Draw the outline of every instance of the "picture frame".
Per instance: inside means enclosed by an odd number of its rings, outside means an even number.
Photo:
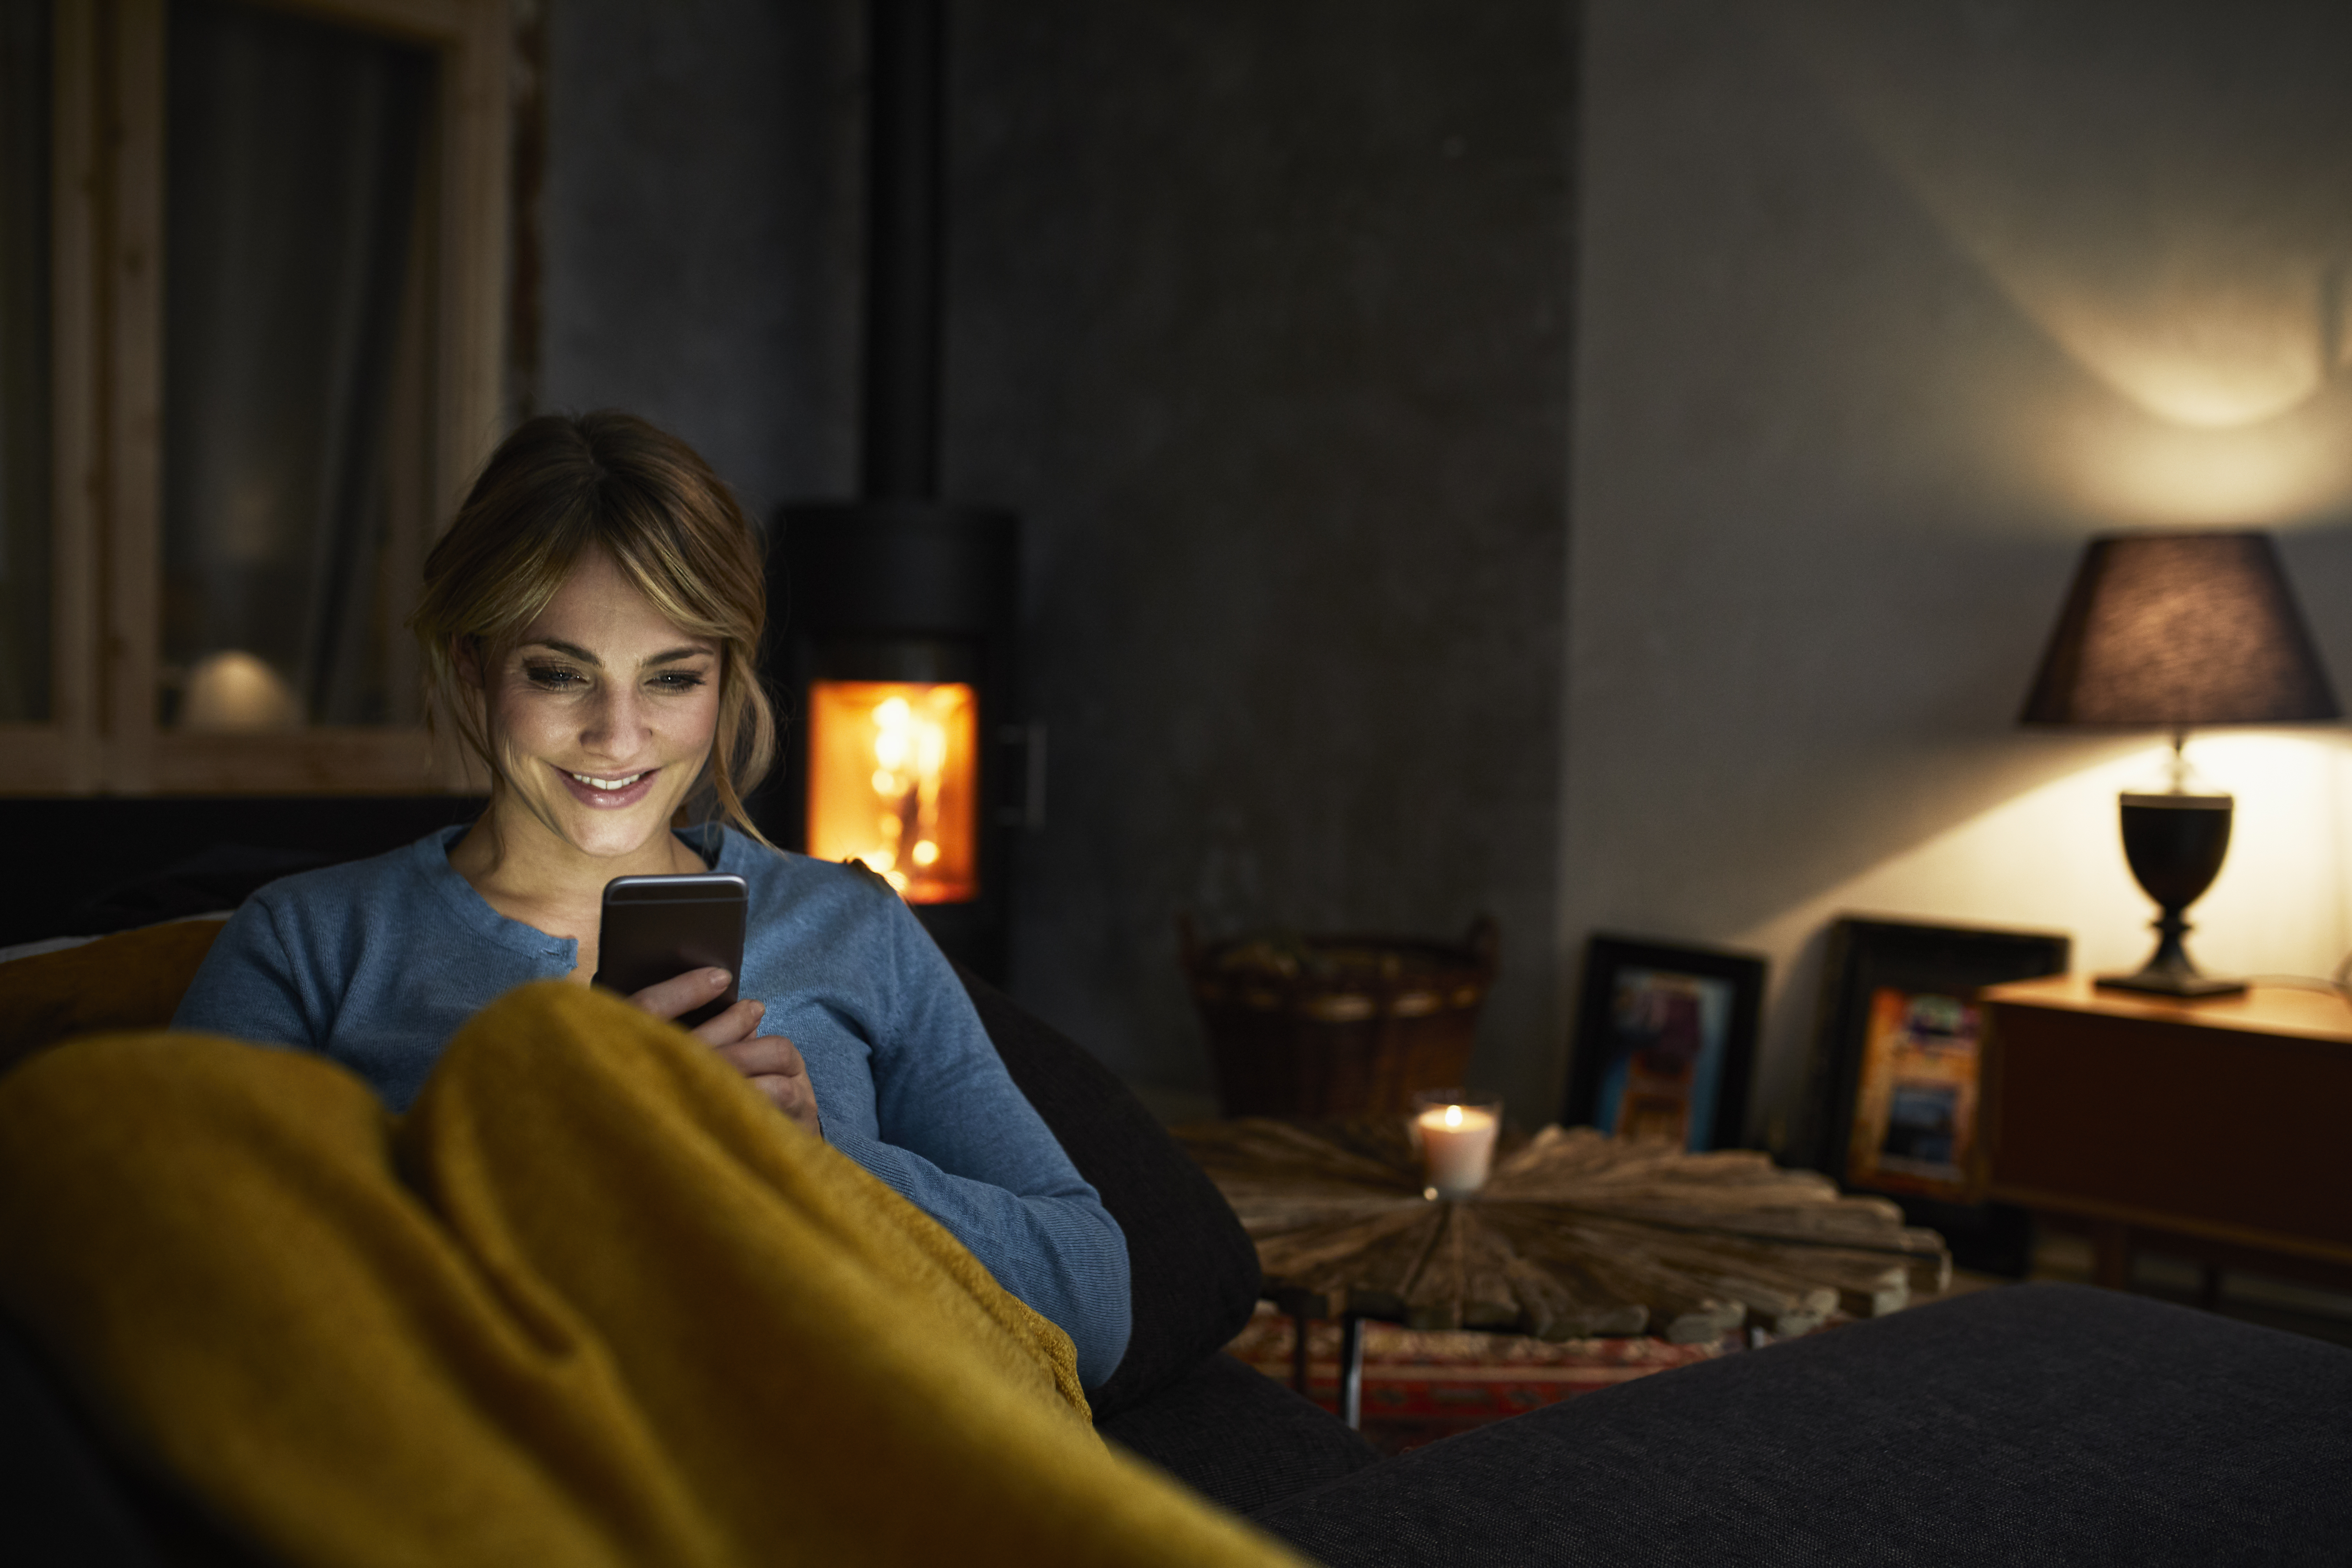
[[[1984,1016],[1976,996],[1986,986],[2067,972],[2073,939],[2061,932],[1927,924],[1850,915],[1835,921],[1827,937],[1816,1037],[1806,1099],[1811,1131],[1806,1164],[1837,1180],[1843,1189],[1885,1196],[1902,1206],[1908,1223],[1940,1231],[1960,1266],[1997,1274],[2021,1275],[2029,1264],[2030,1237],[2023,1211],[1985,1202],[1979,1098]]]
[[[1767,966],[1764,958],[1748,953],[1595,932],[1588,941],[1562,1124],[1593,1126],[1612,1135],[1656,1138],[1694,1152],[1742,1145]]]

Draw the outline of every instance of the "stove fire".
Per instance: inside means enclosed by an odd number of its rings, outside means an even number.
[[[978,896],[977,700],[974,687],[967,683],[822,679],[812,683],[809,705],[808,845],[811,855],[827,860],[859,859],[890,883],[910,904],[962,903]]]

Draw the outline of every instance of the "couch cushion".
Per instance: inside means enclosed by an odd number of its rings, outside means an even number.
[[[1241,1331],[1254,1309],[1261,1282],[1255,1249],[1221,1194],[1124,1085],[1089,1053],[968,972],[959,972],[1008,1071],[1122,1228],[1129,1247],[1133,1317],[1129,1350],[1111,1377],[1088,1395],[1098,1422],[1138,1405],[1183,1378]]]
[[[1097,1420],[1097,1431],[1171,1474],[1216,1503],[1247,1512],[1377,1463],[1378,1454],[1361,1436],[1320,1406],[1228,1354],[1214,1352],[1147,1403]]]
[[[2118,1293],[2039,1284],[2000,1288],[1641,1379],[1462,1434],[1255,1511],[1258,1522],[1333,1568],[1591,1563],[1912,1564],[2344,1563],[2352,1529],[2352,1351]]]
[[[189,920],[146,927],[54,952],[0,963],[0,1072],[36,1050],[79,1034],[165,1027],[223,925],[220,920]]]

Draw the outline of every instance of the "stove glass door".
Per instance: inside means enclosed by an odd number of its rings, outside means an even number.
[[[977,818],[979,795],[976,691],[969,683],[836,679],[819,679],[811,688],[808,725],[808,853],[829,860],[860,859],[888,881],[910,904],[962,903],[979,897]]]

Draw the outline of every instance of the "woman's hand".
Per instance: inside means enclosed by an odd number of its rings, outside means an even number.
[[[690,1031],[711,1046],[786,1115],[812,1133],[822,1137],[821,1119],[802,1055],[787,1038],[757,1035],[765,1004],[744,998]],[[636,993],[630,1001],[656,1017],[672,1021],[722,994],[730,978],[724,969],[709,968],[689,972]]]

